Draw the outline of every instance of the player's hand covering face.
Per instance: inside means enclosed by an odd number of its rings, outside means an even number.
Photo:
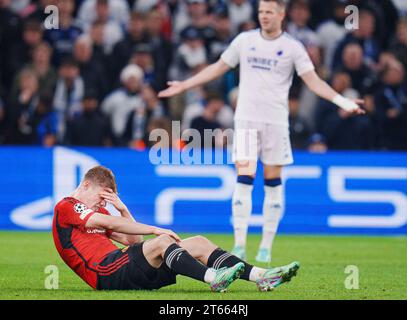
[[[100,197],[109,203],[110,203],[120,212],[126,209],[126,207],[116,193],[114,193],[112,189],[108,188],[104,188],[100,193]]]

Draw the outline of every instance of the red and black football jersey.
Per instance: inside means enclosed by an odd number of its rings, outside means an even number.
[[[89,208],[84,204],[76,199],[68,197],[60,201],[56,206],[54,210],[53,227],[53,236],[56,247],[61,257],[69,267],[94,289],[97,285],[97,276],[99,269],[99,263],[110,253],[118,249],[109,238],[113,231],[101,229],[91,229],[85,227],[87,221],[96,212]],[[105,208],[99,208],[98,213],[110,215],[110,214]]]

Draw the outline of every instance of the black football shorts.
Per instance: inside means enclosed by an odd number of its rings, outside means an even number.
[[[176,274],[171,270],[167,266],[164,262],[159,268],[154,268],[149,264],[144,255],[142,249],[144,242],[127,247],[129,248],[125,251],[118,249],[109,254],[99,265],[99,269],[97,285],[97,290],[151,290],[174,284],[176,283]]]

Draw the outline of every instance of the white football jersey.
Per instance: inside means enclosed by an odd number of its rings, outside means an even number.
[[[240,64],[240,80],[238,101],[235,116],[236,120],[254,121],[288,126],[288,96],[295,69],[299,76],[314,69],[313,65],[306,50],[302,44],[284,32],[278,38],[271,40],[265,39],[261,34],[260,29],[241,33],[236,37],[220,58],[228,65],[233,68]]]

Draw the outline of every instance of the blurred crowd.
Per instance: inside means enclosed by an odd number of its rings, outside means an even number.
[[[141,150],[152,145],[148,138],[151,131],[157,128],[166,129],[171,136],[171,121],[180,121],[182,130],[195,129],[202,133],[207,129],[216,129],[220,132],[233,127],[233,116],[238,94],[238,70],[232,70],[219,79],[168,100],[159,100],[156,93],[165,88],[168,80],[183,80],[198,72],[207,65],[216,61],[231,41],[238,33],[258,27],[256,12],[256,1],[245,0],[14,0],[0,0],[0,144],[100,146],[127,146]],[[331,103],[320,99],[307,89],[298,77],[294,77],[289,99],[291,136],[293,148],[322,152],[326,150],[407,150],[407,0],[289,0],[285,30],[305,45],[319,75],[331,84],[336,91],[349,98],[365,100],[366,116],[351,117]],[[345,7],[351,3],[359,7],[359,29],[350,30],[345,29]],[[50,5],[57,5],[59,13],[59,29],[45,29],[44,23],[49,15],[44,8]],[[220,148],[231,141],[214,136],[212,142]]]

